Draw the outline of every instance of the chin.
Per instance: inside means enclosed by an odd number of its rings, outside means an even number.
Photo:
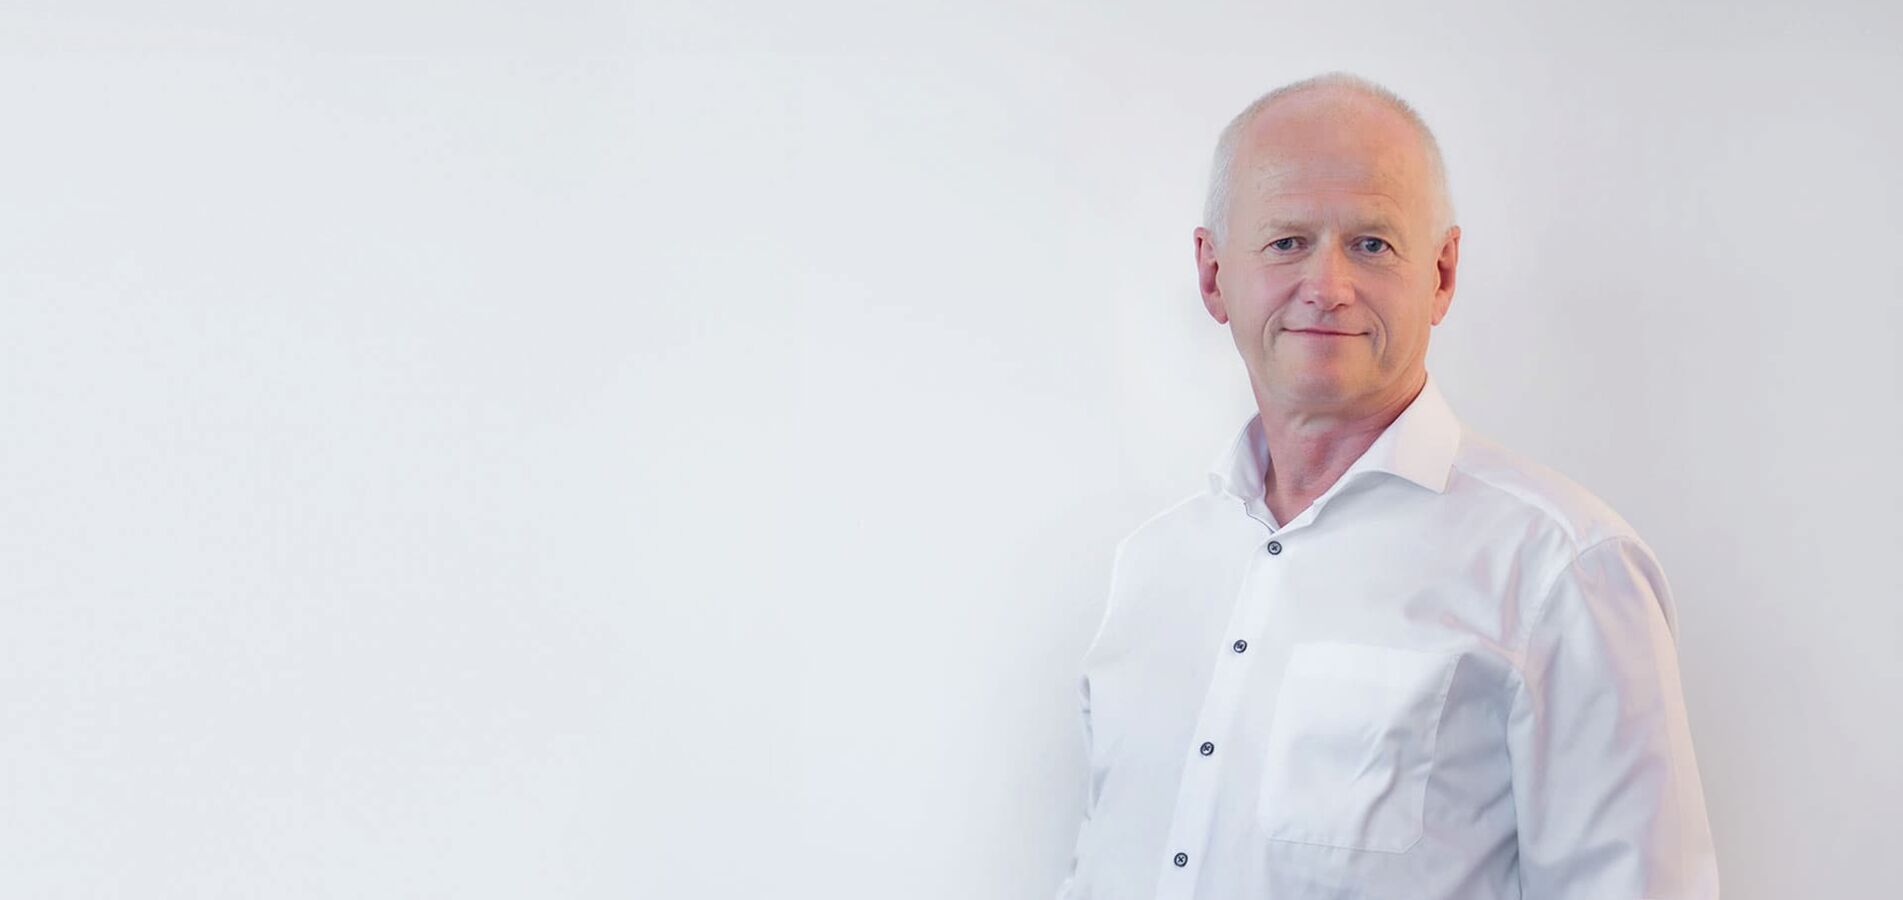
[[[1345,373],[1334,371],[1318,371],[1309,369],[1293,372],[1280,373],[1275,383],[1276,392],[1302,402],[1324,404],[1349,400],[1360,395],[1360,381]]]

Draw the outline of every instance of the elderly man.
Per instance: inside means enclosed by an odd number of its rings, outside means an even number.
[[[1213,898],[1439,900],[1707,900],[1718,897],[1718,872],[1678,672],[1676,610],[1656,555],[1615,511],[1574,482],[1462,426],[1425,368],[1430,328],[1444,320],[1454,292],[1459,240],[1437,145],[1406,103],[1367,81],[1336,72],[1271,91],[1226,128],[1217,149],[1205,225],[1193,231],[1201,294],[1210,317],[1230,327],[1258,408],[1213,462],[1207,487],[1146,521],[1117,545],[1106,612],[1084,658],[1081,686],[1089,772],[1088,806],[1060,899]]]

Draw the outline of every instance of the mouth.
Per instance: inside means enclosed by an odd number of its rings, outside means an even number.
[[[1314,337],[1345,337],[1360,336],[1361,333],[1350,333],[1318,330],[1298,329],[1284,329],[1290,333]]]

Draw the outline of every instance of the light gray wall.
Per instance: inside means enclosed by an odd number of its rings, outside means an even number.
[[[272,10],[233,4],[8,4],[0,30],[0,875],[12,896],[271,897],[1044,898],[1067,862],[1085,787],[1073,683],[1119,536],[1188,490],[1250,403],[1232,344],[1197,304],[1190,242],[1215,132],[1242,103],[1277,83],[1339,67],[1384,81],[1415,102],[1442,136],[1464,233],[1460,284],[1429,363],[1469,424],[1574,476],[1622,511],[1660,552],[1681,608],[1683,671],[1729,899],[1881,896],[1898,839],[1903,669],[1897,341],[1903,332],[1898,13],[1875,4],[1332,4],[1034,8],[1025,4],[355,3]]]

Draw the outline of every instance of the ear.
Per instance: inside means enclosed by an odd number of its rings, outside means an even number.
[[[1203,303],[1207,311],[1216,322],[1226,324],[1229,320],[1218,282],[1218,254],[1212,233],[1205,227],[1197,226],[1193,232],[1199,287]]]
[[[1436,261],[1436,270],[1438,278],[1438,285],[1433,297],[1433,310],[1432,325],[1438,325],[1444,319],[1451,304],[1455,287],[1459,248],[1460,230],[1459,226],[1451,226],[1448,230]]]

